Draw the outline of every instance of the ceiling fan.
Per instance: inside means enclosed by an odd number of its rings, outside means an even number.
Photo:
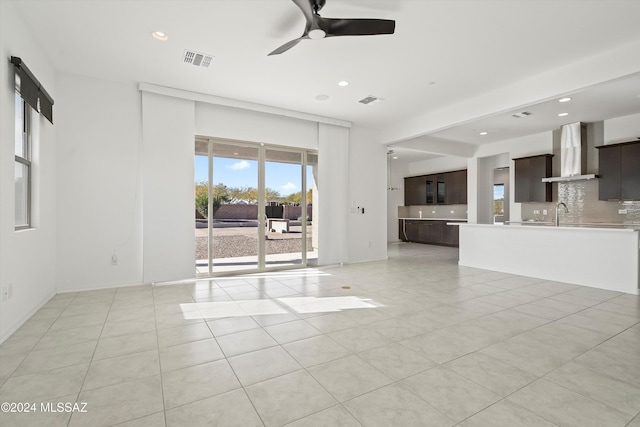
[[[269,53],[269,56],[276,55],[283,53],[295,46],[303,39],[321,39],[326,37],[345,36],[380,35],[381,34],[393,34],[395,29],[395,21],[383,19],[342,19],[324,18],[319,15],[319,11],[325,6],[326,0],[292,0],[301,10],[306,20],[306,24],[304,32],[302,36],[288,42]]]

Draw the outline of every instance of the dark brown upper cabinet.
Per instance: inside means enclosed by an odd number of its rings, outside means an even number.
[[[551,177],[552,171],[552,159],[553,155],[549,154],[533,156],[515,159],[515,202],[519,203],[528,202],[552,202],[552,183],[542,183],[543,178]]]
[[[429,205],[435,204],[435,195],[436,181],[435,181],[433,176],[427,176],[426,179],[426,204]]]
[[[446,180],[447,176],[446,174],[440,174],[436,176],[436,204],[446,204],[446,192],[447,184]]]
[[[411,177],[405,178],[405,186],[404,190],[405,200],[405,206],[416,205],[422,205],[426,204],[426,196],[427,182],[425,176],[420,176],[416,177]]]
[[[418,205],[438,205],[467,204],[467,170],[459,170],[461,171],[447,172],[436,174],[405,178],[405,206]]]
[[[599,155],[599,200],[640,200],[640,141],[631,141],[623,143],[614,144],[597,147]]]
[[[467,204],[467,170],[461,170],[448,173],[446,181],[445,204],[449,205],[458,204]]]

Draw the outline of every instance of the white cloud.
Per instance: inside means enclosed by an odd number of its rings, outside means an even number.
[[[243,160],[238,162],[226,167],[233,170],[240,170],[245,169],[250,167],[250,163],[244,160]]]
[[[280,187],[281,189],[282,190],[286,192],[292,192],[297,189],[297,186],[294,184],[290,182],[288,182],[288,183]]]

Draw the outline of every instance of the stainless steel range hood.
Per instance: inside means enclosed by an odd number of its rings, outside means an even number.
[[[561,131],[560,158],[561,165],[560,170],[561,170],[560,177],[543,178],[541,182],[562,182],[593,179],[597,178],[597,175],[584,173],[587,164],[586,135],[586,125],[579,122],[563,125]]]

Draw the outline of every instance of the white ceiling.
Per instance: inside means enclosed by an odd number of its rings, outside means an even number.
[[[12,1],[37,43],[44,48],[56,70],[124,82],[145,82],[340,119],[379,130],[399,129],[419,118],[470,99],[486,96],[548,72],[617,48],[640,43],[637,21],[640,16],[640,0],[495,0],[328,0],[321,15],[336,18],[380,18],[397,20],[395,35],[360,37],[335,37],[317,41],[306,40],[282,55],[267,57],[268,52],[302,34],[305,19],[291,0],[191,0],[168,1],[130,0],[23,0]],[[564,120],[556,116],[559,106],[548,96],[530,105],[512,105],[519,110],[531,110],[535,116],[514,120],[504,108],[430,133],[440,141],[454,141],[474,145],[549,130],[567,122],[597,120],[640,112],[640,63],[635,69],[637,76],[576,92]],[[185,48],[216,56],[208,70],[180,62]],[[385,99],[381,103],[365,105],[356,102],[369,94]],[[163,43],[152,38],[151,31],[165,31],[170,39]],[[482,138],[478,133],[489,128],[495,131]],[[349,87],[337,87],[340,80],[350,81]],[[315,100],[317,95],[329,95],[328,101]]]

